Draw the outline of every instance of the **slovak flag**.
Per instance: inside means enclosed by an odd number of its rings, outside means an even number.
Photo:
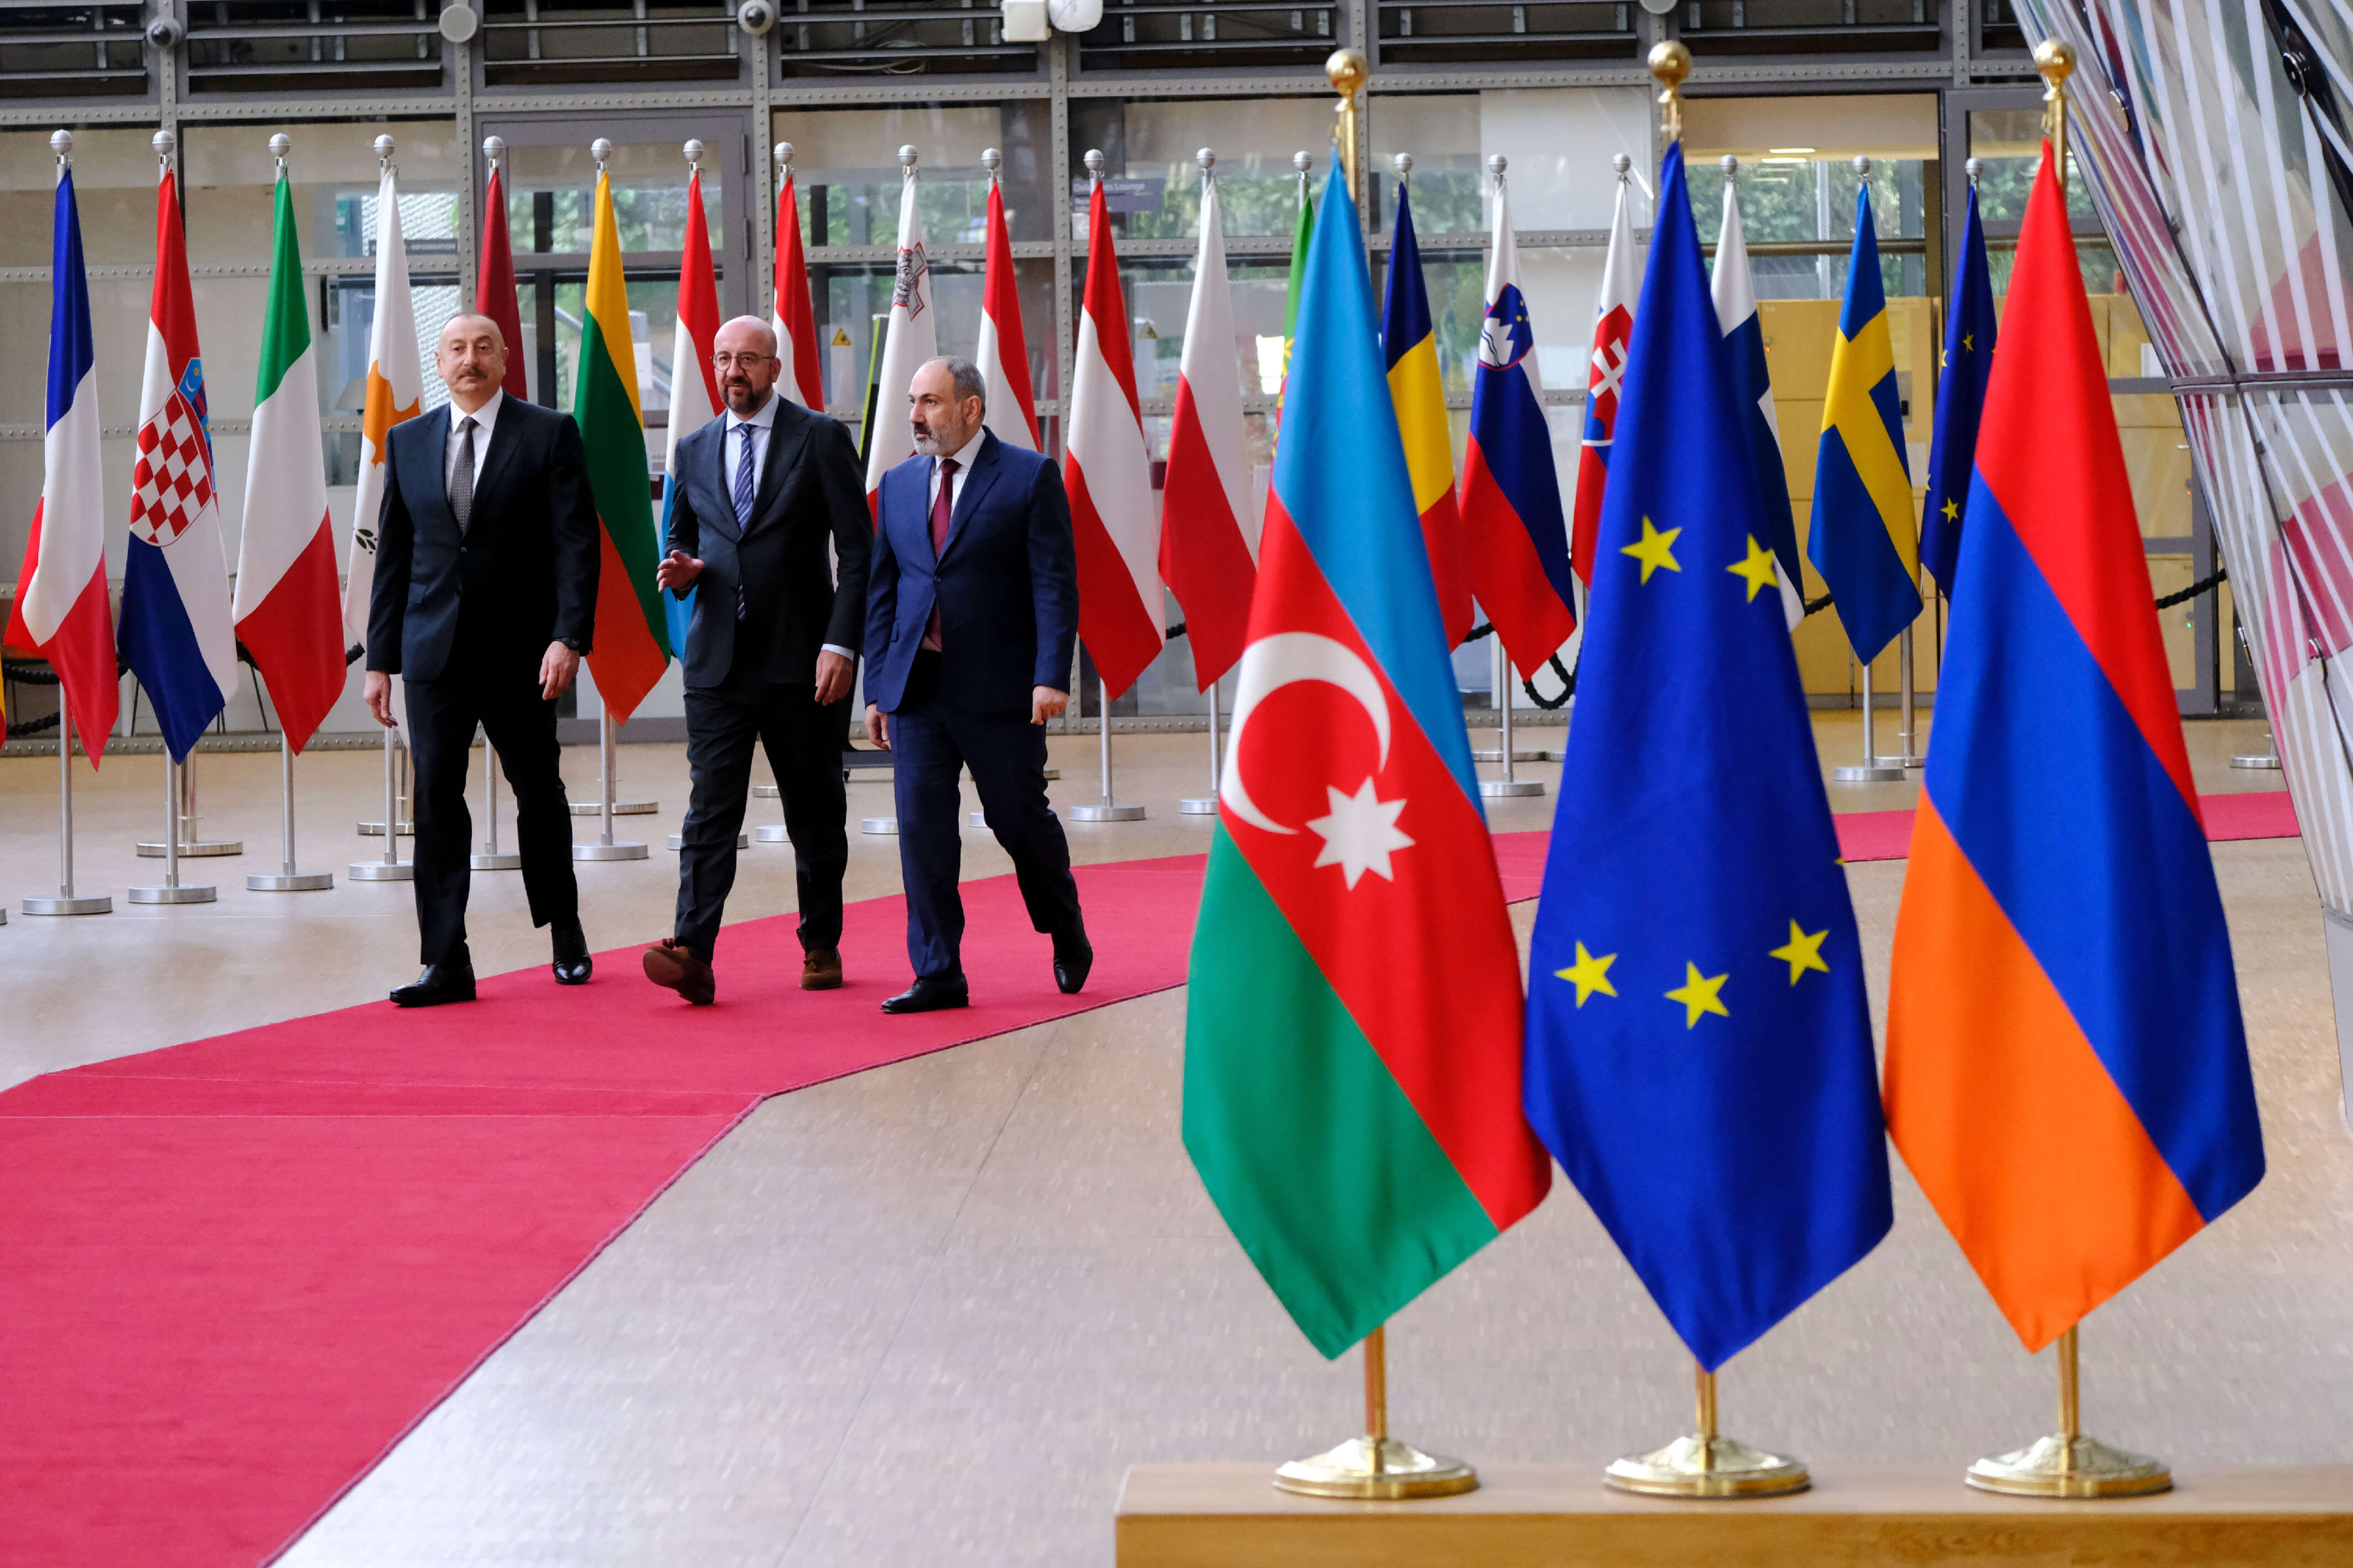
[[[668,426],[661,509],[656,523],[655,555],[664,556],[678,486],[678,453],[681,442],[716,416],[721,405],[712,359],[719,312],[698,165],[690,179],[671,374],[672,388]],[[671,650],[682,659],[694,604],[694,589],[683,595],[662,595]],[[778,357],[785,362],[776,389],[795,402],[795,342],[778,332]],[[789,314],[788,295],[780,289],[771,329]],[[805,270],[800,313],[806,319],[808,310]],[[806,356],[814,361],[813,342]],[[791,199],[788,175],[786,200]]]
[[[1160,519],[1155,499],[1133,368],[1131,328],[1124,301],[1103,184],[1097,180],[1091,198],[1088,267],[1075,361],[1063,469],[1072,520],[1080,593],[1080,635],[1113,698],[1124,692],[1159,653],[1165,640],[1158,575]]]
[[[7,642],[47,658],[59,677],[69,718],[96,765],[119,712],[119,693],[105,565],[100,416],[94,384],[94,350],[77,207],[70,168],[61,162],[56,190],[53,250],[53,301],[47,377],[44,483],[8,626]]]
[[[776,353],[783,364],[775,389],[791,402],[822,413],[825,405],[809,282],[800,231],[795,184],[788,162],[777,198],[777,219],[771,326],[777,342]],[[716,306],[713,302],[712,332],[705,333],[701,356],[707,368],[711,351],[710,338],[715,335]],[[790,143],[781,143],[779,157],[790,157]],[[691,183],[699,207],[699,170]],[[707,258],[708,239],[706,232],[701,244]],[[692,232],[702,232],[697,217]],[[712,408],[717,407],[714,380]]]
[[[1571,530],[1571,560],[1574,575],[1590,588],[1604,486],[1617,420],[1620,386],[1626,367],[1634,307],[1639,287],[1630,216],[1630,179],[1621,171],[1597,312]]]
[[[158,188],[156,255],[119,639],[121,655],[147,694],[173,757],[182,760],[225,706],[237,678],[230,587],[207,418],[207,403],[175,177],[167,165]]]
[[[1557,651],[1576,629],[1568,538],[1546,417],[1537,395],[1533,330],[1518,279],[1517,253],[1505,190],[1499,177],[1493,212],[1493,242],[1486,289],[1487,307],[1476,371],[1460,505],[1472,589],[1516,668],[1533,670]]]
[[[985,425],[1004,442],[1032,452],[1041,449],[1014,267],[998,180],[992,174],[986,214],[986,262],[983,310],[976,357],[985,381]]]

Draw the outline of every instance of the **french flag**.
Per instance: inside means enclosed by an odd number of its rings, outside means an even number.
[[[1525,671],[1540,667],[1576,631],[1569,546],[1547,423],[1537,395],[1532,325],[1519,281],[1516,247],[1505,191],[1499,175],[1493,212],[1493,240],[1460,505],[1472,588],[1514,667]]]
[[[106,573],[99,412],[94,383],[94,350],[79,226],[71,173],[61,150],[55,203],[52,317],[47,374],[44,482],[7,628],[8,644],[37,652],[50,662],[61,683],[66,711],[96,765],[118,715],[119,693]]]

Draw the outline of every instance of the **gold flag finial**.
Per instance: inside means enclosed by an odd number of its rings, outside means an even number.
[[[2063,191],[2066,179],[2065,82],[2076,68],[2076,54],[2070,45],[2053,37],[2038,44],[2033,56],[2036,68],[2046,83],[2042,128],[2052,142],[2057,174]]]
[[[1357,163],[1356,123],[1354,112],[1356,99],[1370,74],[1366,54],[1351,47],[1333,51],[1325,65],[1326,76],[1341,99],[1336,108],[1335,141],[1339,148],[1345,176],[1350,189],[1354,191]]]
[[[1648,63],[1650,73],[1662,87],[1658,100],[1661,107],[1662,129],[1669,143],[1679,141],[1682,133],[1680,86],[1690,74],[1694,59],[1688,47],[1680,41],[1669,40],[1654,46],[1650,54]]]

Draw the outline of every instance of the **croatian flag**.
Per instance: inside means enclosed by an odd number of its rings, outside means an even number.
[[[1771,391],[1760,317],[1736,197],[1737,181],[1725,179],[1721,224],[1712,283],[1712,299],[1725,339],[1734,386],[1747,415],[1747,435],[1763,498],[1763,517],[1778,576],[1778,589],[1788,626],[1793,629],[1804,616],[1801,568]]]
[[[782,366],[775,390],[798,405],[822,412],[825,405],[809,281],[800,231],[795,183],[787,162],[778,195],[771,324]],[[702,360],[707,367],[717,315],[713,303],[712,332],[703,333]],[[691,184],[699,212],[699,170]],[[780,157],[790,157],[790,143],[781,143]],[[706,232],[699,243],[708,258],[708,237]],[[693,232],[702,233],[699,215],[693,220]],[[682,649],[682,631],[672,640]],[[707,264],[697,277],[709,273]]]
[[[53,300],[47,376],[44,482],[8,626],[7,641],[47,658],[60,679],[66,710],[96,765],[118,713],[119,695],[106,574],[99,417],[88,291],[71,172],[61,163],[56,191],[53,249]]]
[[[158,189],[156,256],[119,640],[121,653],[149,698],[173,757],[182,759],[224,707],[237,678],[230,587],[207,422],[207,404],[175,178],[167,166]]]
[[[1032,452],[1041,449],[1019,305],[1018,287],[998,181],[992,174],[987,209],[984,300],[976,358],[983,375],[986,399],[985,424],[1003,442]]]
[[[671,394],[664,469],[663,499],[654,540],[657,559],[667,553],[670,525],[679,487],[678,451],[683,438],[711,420],[721,406],[712,357],[720,317],[698,166],[690,178],[677,317],[671,360]],[[684,595],[662,595],[671,651],[682,658],[694,603],[694,589]],[[785,363],[776,388],[794,401],[794,343],[778,332],[778,356]],[[787,296],[779,292],[777,320],[787,314]],[[800,291],[802,315],[808,313],[806,286]],[[814,361],[813,343],[807,355]]]
[[[1499,179],[1493,210],[1493,239],[1461,489],[1461,510],[1472,589],[1516,668],[1533,670],[1558,650],[1576,629],[1567,521],[1563,513],[1548,426],[1538,397],[1532,325],[1519,282],[1515,237],[1510,223],[1507,193]]]
[[[1598,531],[1639,284],[1630,217],[1630,178],[1621,172],[1597,313],[1575,497],[1571,550],[1572,569],[1577,578],[1589,587],[1593,577],[1595,542]]]

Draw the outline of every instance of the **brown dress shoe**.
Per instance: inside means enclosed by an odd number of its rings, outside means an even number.
[[[841,957],[837,948],[812,949],[805,953],[804,966],[799,984],[803,990],[828,990],[840,988],[843,984],[843,970]]]
[[[715,979],[712,964],[698,958],[673,939],[665,939],[645,949],[642,961],[645,975],[655,984],[675,991],[690,1003],[698,1005],[710,1005],[715,997]]]

